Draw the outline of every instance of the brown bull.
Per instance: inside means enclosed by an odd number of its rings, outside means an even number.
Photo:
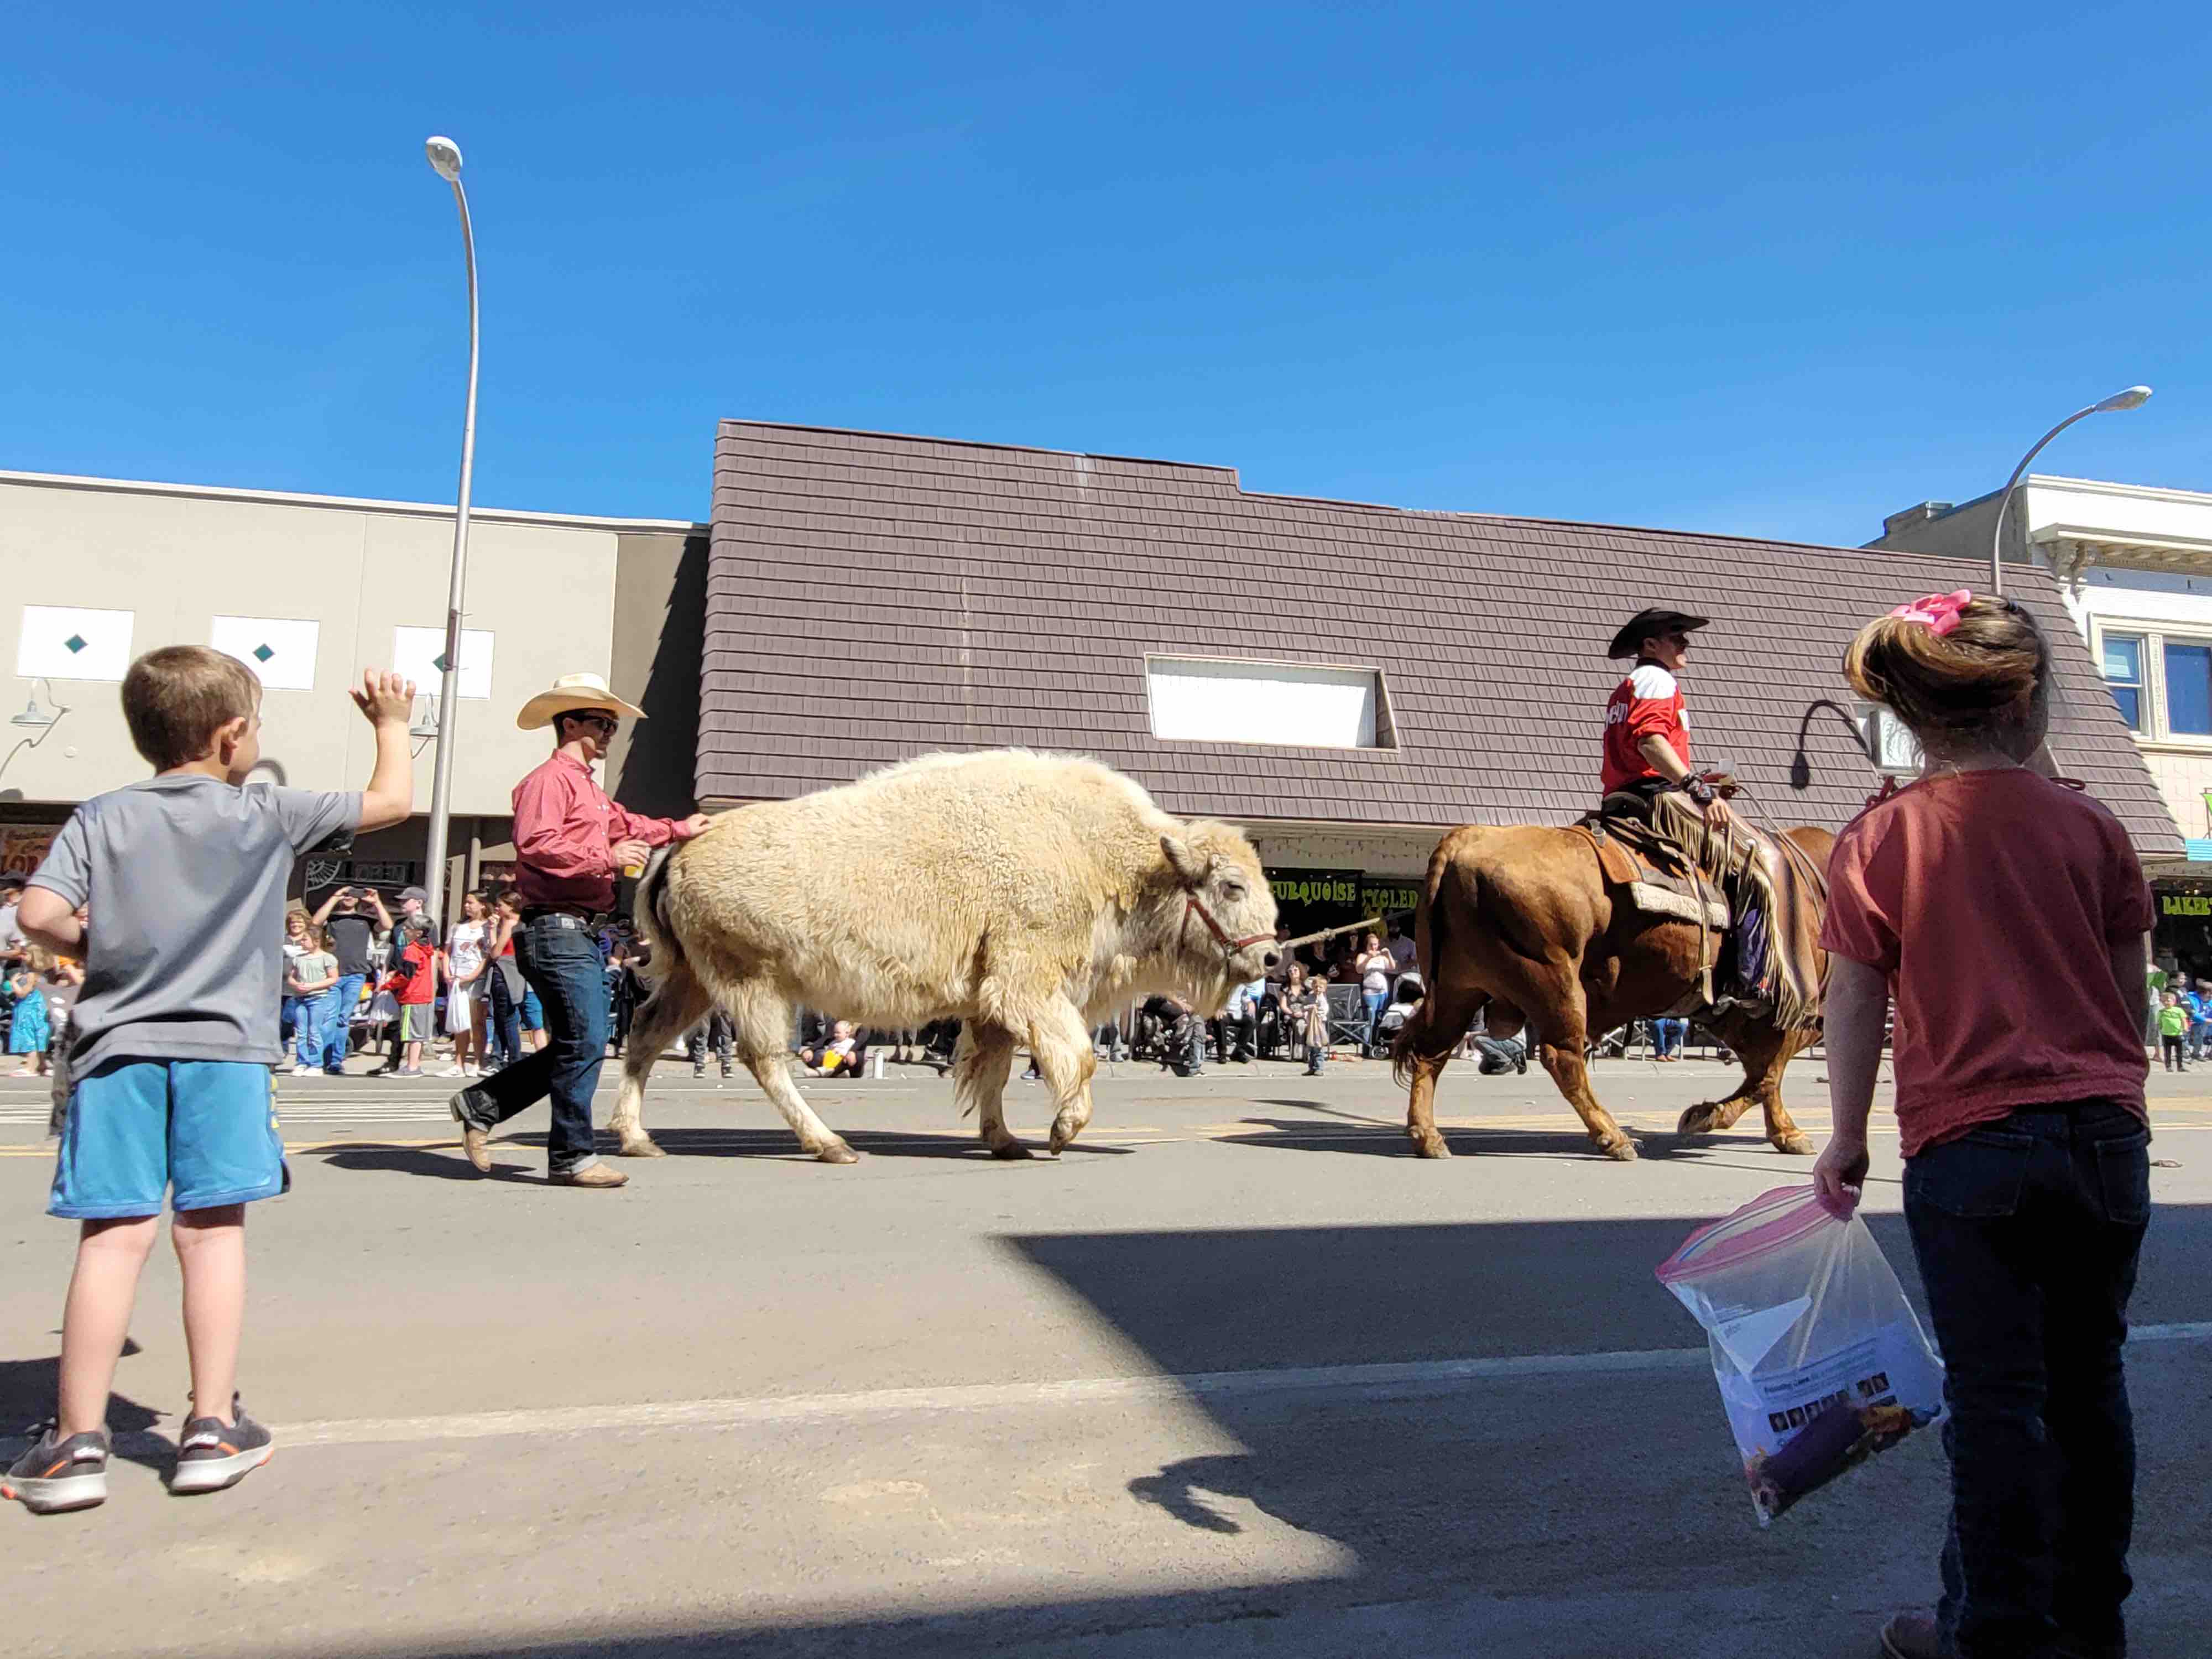
[[[1572,830],[1534,826],[1463,827],[1447,835],[1431,855],[1419,908],[1416,938],[1427,994],[1400,1034],[1394,1053],[1395,1076],[1411,1085],[1407,1131],[1421,1157],[1450,1156],[1432,1118],[1437,1079],[1478,1013],[1486,1013],[1491,1035],[1510,1038],[1534,1021],[1541,1061],[1601,1152],[1624,1163],[1637,1158],[1636,1145],[1599,1102],[1590,1085],[1586,1057],[1589,1036],[1631,1020],[1661,1016],[1682,1005],[1698,979],[1701,939],[1696,924],[1638,912],[1606,884],[1589,839]],[[1677,1126],[1685,1136],[1729,1128],[1754,1103],[1763,1109],[1767,1139],[1780,1152],[1804,1155],[1814,1148],[1782,1103],[1781,1081],[1787,1061],[1816,1039],[1813,1030],[1786,1030],[1735,1012],[1702,1018],[1741,1060],[1746,1080],[1725,1099],[1690,1107]],[[1823,870],[1834,839],[1826,830],[1800,827],[1787,836]]]

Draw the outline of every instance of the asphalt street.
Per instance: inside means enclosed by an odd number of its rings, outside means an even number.
[[[1745,1125],[1693,1146],[1669,1133],[1684,1104],[1726,1091],[1721,1066],[1607,1061],[1597,1085],[1644,1147],[1632,1166],[1595,1158],[1545,1079],[1447,1074],[1438,1103],[1455,1158],[1413,1158],[1386,1067],[1220,1067],[1192,1082],[1133,1065],[1102,1071],[1093,1127],[1064,1158],[996,1163],[953,1116],[950,1085],[920,1068],[807,1092],[864,1157],[849,1169],[807,1162],[756,1087],[662,1068],[647,1112],[668,1158],[627,1164],[628,1189],[592,1194],[544,1184],[543,1109],[518,1120],[490,1179],[459,1160],[441,1081],[283,1079],[280,1103],[295,1190],[255,1210],[245,1398],[279,1434],[276,1460],[229,1494],[172,1499],[160,1481],[186,1389],[173,1258],[156,1255],[118,1382],[112,1423],[125,1437],[104,1509],[40,1520],[8,1505],[8,1645],[19,1655],[1005,1655],[1008,1656],[1868,1655],[1881,1614],[1931,1595],[1944,1473],[1931,1437],[1921,1437],[1758,1529],[1695,1325],[1650,1275],[1692,1227],[1808,1172]],[[2142,1444],[2136,1652],[2194,1654],[2211,1610],[2212,1072],[2154,1078],[2155,1198],[2130,1359]],[[44,1217],[43,1086],[0,1082],[1,1425],[49,1410],[72,1228]],[[1893,1136],[1879,1140],[1868,1209],[1877,1237],[1916,1296]],[[1793,1067],[1794,1108],[1817,1139],[1827,1123],[1817,1057]],[[1015,1083],[1009,1121],[1042,1146],[1048,1098]]]

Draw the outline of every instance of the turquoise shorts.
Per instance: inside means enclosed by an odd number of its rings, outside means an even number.
[[[158,1216],[167,1192],[173,1211],[207,1209],[277,1196],[290,1187],[275,1109],[273,1077],[270,1066],[252,1063],[124,1059],[108,1061],[73,1084],[48,1209],[49,1215],[80,1220]]]

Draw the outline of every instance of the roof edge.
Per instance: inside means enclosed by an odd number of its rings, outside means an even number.
[[[0,469],[0,484],[20,484],[102,493],[131,494],[374,512],[394,515],[453,519],[457,513],[454,505],[160,481],[134,480]],[[621,531],[665,530],[701,534],[711,527],[706,521],[574,514],[471,505],[471,519],[505,523],[540,524],[554,527]]]
[[[725,417],[718,422],[718,433],[732,428],[820,434],[827,435],[890,440],[901,442],[940,444],[998,452],[1042,455],[1225,474],[1235,483],[1238,476],[1236,467],[1214,464],[1060,448],[933,434],[843,428],[806,422],[787,422]]]
[[[1826,555],[1877,553],[1894,558],[1951,558],[1909,550],[1796,542],[1716,531],[1551,518],[1522,514],[1486,513],[1464,509],[1419,507],[1391,503],[1246,489],[1238,468],[1218,465],[1054,448],[945,436],[843,428],[813,423],[769,422],[725,417],[718,422],[718,434],[733,428],[812,433],[841,437],[884,440],[902,443],[939,444],[969,449],[1117,462],[1143,466],[1225,475],[1240,497],[1257,501],[1452,520],[1690,538],[1790,552]]]

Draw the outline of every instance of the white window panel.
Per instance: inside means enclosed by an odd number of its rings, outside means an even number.
[[[18,677],[120,682],[130,665],[135,615],[133,611],[27,605],[24,608],[15,672]]]
[[[319,624],[314,621],[216,616],[213,620],[210,641],[213,648],[235,657],[252,670],[266,688],[307,691],[313,690]]]
[[[1154,658],[1146,662],[1153,735],[1167,740],[1246,743],[1303,747],[1376,748],[1382,693],[1380,672],[1372,668],[1320,666],[1268,661]]]
[[[395,628],[392,665],[395,671],[416,683],[419,695],[434,699],[444,672],[438,660],[443,654],[445,634],[443,628]],[[488,699],[491,694],[495,635],[491,630],[463,630],[460,638],[461,658],[458,694],[464,698]]]

